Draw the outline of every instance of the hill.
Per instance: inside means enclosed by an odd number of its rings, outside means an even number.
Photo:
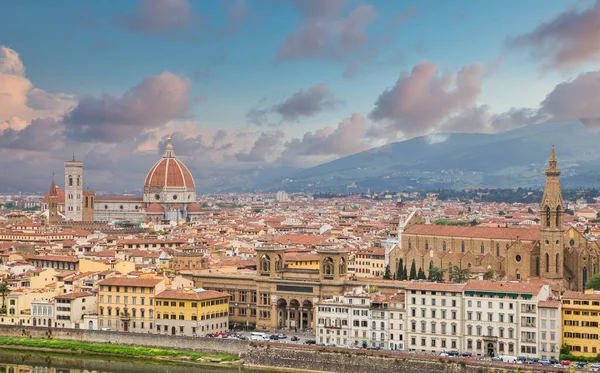
[[[560,167],[562,171],[561,181],[564,186],[600,186],[600,132],[579,122],[536,124],[496,134],[449,134],[432,137],[420,137],[375,148],[314,167],[292,173],[285,179],[256,184],[255,187],[263,190],[312,191],[352,192],[392,190],[425,190],[443,188],[489,187],[493,188],[540,187],[544,184],[544,172],[552,144],[555,144]]]

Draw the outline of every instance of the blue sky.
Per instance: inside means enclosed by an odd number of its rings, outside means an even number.
[[[107,125],[129,126],[123,118],[137,123],[130,105],[142,95],[140,89],[130,95],[131,101],[123,97],[147,79],[168,72],[190,83],[176,86],[184,91],[186,103],[157,113],[160,119],[151,126],[139,125],[137,134],[128,130],[122,141],[134,141],[138,155],[160,145],[169,131],[181,133],[182,141],[203,136],[205,151],[213,152],[205,139],[219,130],[231,131],[230,136],[248,135],[246,147],[231,142],[231,154],[219,154],[212,161],[236,165],[242,158],[251,163],[308,166],[380,144],[435,132],[493,132],[536,121],[569,119],[540,104],[560,82],[570,82],[581,74],[598,70],[598,47],[576,45],[583,34],[596,32],[593,27],[562,31],[542,26],[564,17],[567,25],[596,21],[600,6],[594,1],[535,0],[467,1],[248,0],[170,1],[175,7],[166,7],[162,0],[82,1],[66,0],[54,2],[38,1],[3,3],[0,45],[17,53],[30,86],[52,95],[64,94],[69,99],[44,112],[21,117],[27,123],[47,115],[79,135],[62,138],[70,149],[80,146],[100,152],[112,152],[119,141],[97,138],[88,132],[92,117],[109,117]],[[403,109],[419,81],[411,71],[417,66],[427,63],[427,88],[432,91],[431,104],[441,112],[424,118],[425,102],[415,112]],[[529,110],[526,121],[499,125],[493,121],[512,109]],[[546,48],[554,42],[570,54],[575,44],[577,58],[571,59],[555,55]],[[268,154],[251,153],[259,137],[270,138]],[[470,66],[468,82],[452,96],[461,70]],[[317,146],[335,147],[351,140],[357,143],[334,151],[309,152]],[[344,129],[338,125],[358,112],[360,124],[353,121]],[[308,132],[311,145],[293,144],[293,139],[302,139]],[[401,76],[414,76],[416,81],[406,89]],[[354,137],[342,137],[343,130],[350,132],[359,127],[362,132]],[[325,40],[324,47],[311,50],[311,43]],[[251,109],[261,112],[260,120],[251,120]],[[289,41],[304,29],[299,45]],[[82,99],[91,96],[96,100],[82,106]],[[5,126],[19,132],[22,126]],[[389,101],[379,100],[389,91]],[[471,115],[478,110],[485,119]],[[16,116],[0,117],[0,123]],[[183,151],[182,155],[194,156],[193,152]],[[122,121],[115,124],[113,113]],[[471,129],[470,120],[479,124]]]

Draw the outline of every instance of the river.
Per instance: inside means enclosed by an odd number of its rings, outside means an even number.
[[[179,363],[172,363],[159,361],[141,360],[133,360],[125,358],[120,358],[89,356],[82,356],[78,354],[58,354],[41,352],[19,351],[5,351],[0,351],[0,373],[234,373],[266,373],[283,372],[276,370],[258,370],[245,368],[241,366],[228,366],[224,367]]]

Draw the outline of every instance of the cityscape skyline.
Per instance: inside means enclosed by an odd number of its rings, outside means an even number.
[[[594,41],[599,31],[593,26],[600,21],[599,1],[503,3],[462,2],[452,6],[431,2],[288,1],[229,1],[205,3],[177,0],[168,4],[155,0],[114,4],[61,2],[30,7],[20,3],[6,4],[6,28],[0,31],[0,150],[6,169],[0,183],[8,190],[46,189],[50,178],[74,152],[90,172],[90,184],[100,190],[115,184],[121,191],[138,184],[172,135],[176,150],[198,180],[225,184],[233,174],[309,167],[387,143],[440,133],[490,133],[539,122],[581,120],[587,125],[597,124],[600,115],[598,58],[600,49]],[[32,22],[18,24],[26,16]]]

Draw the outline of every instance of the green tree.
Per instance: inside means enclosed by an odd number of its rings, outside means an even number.
[[[403,275],[403,260],[404,259],[400,258],[398,264],[396,272],[396,279],[401,280],[399,281],[405,280],[404,276]]]
[[[457,267],[459,266],[454,266],[452,269],[450,277],[455,283],[462,283],[467,281],[469,277],[469,270],[468,268],[464,269]]]
[[[436,282],[443,282],[444,280],[443,270],[437,267],[431,267],[429,271],[429,281]]]
[[[7,295],[11,292],[10,288],[6,282],[0,282],[0,295],[2,298],[2,306],[0,309],[4,313],[6,312],[5,299]]]
[[[416,264],[414,260],[413,260],[411,265],[410,274],[408,279],[410,280],[414,280],[417,279],[417,275]]]
[[[428,272],[428,278],[426,278],[430,281],[431,281],[431,277],[430,279],[431,274],[431,270],[433,267],[433,263],[431,260],[429,265]]]
[[[491,280],[494,276],[494,271],[491,269],[484,273],[483,278],[485,280]]]
[[[389,264],[388,264],[385,269],[385,271],[383,277],[384,280],[390,280],[391,278],[391,272]]]
[[[403,280],[407,280],[408,278],[408,273],[406,264],[405,263],[403,270]]]
[[[595,275],[586,283],[586,289],[589,289],[600,290],[600,273],[599,273]]]
[[[535,214],[532,208],[530,206],[528,209],[528,213],[531,214]]]
[[[417,279],[421,280],[425,280],[426,278],[425,274],[422,268],[420,266],[418,271],[417,278]]]

